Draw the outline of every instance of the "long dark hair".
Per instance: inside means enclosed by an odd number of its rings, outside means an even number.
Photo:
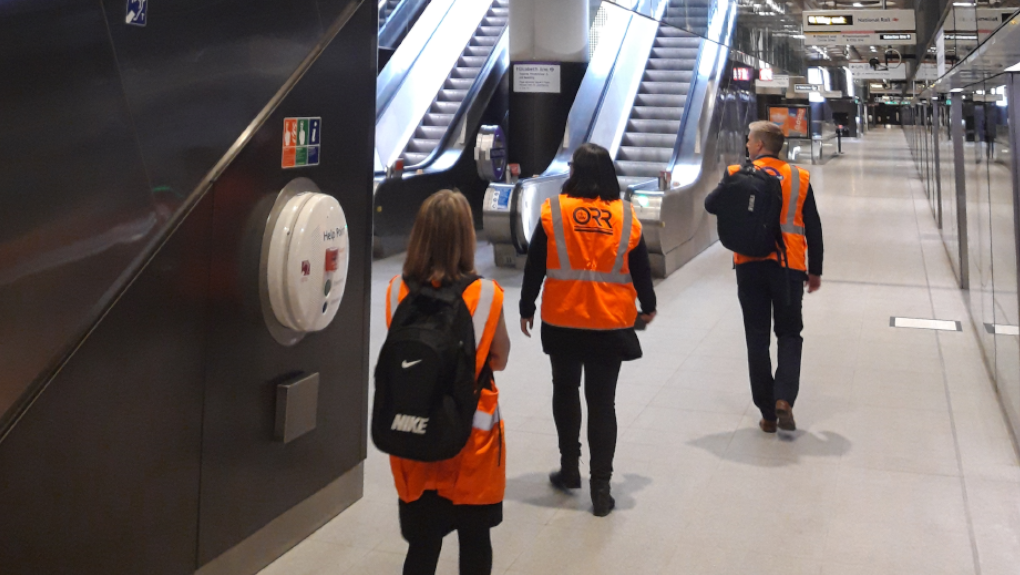
[[[572,172],[562,189],[566,195],[577,198],[598,199],[610,202],[620,199],[620,186],[614,164],[608,150],[598,145],[590,143],[585,143],[576,150],[572,157]]]
[[[421,283],[432,282],[441,283],[458,280],[464,275],[474,273],[475,237],[471,208],[465,197],[457,191],[441,190],[428,197],[420,208],[410,235],[408,249],[403,269],[404,278]]]

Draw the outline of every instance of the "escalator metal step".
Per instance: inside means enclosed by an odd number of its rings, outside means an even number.
[[[416,165],[422,162],[427,158],[429,154],[425,153],[405,152],[403,156],[405,160],[405,166],[411,166]]]
[[[692,81],[693,77],[693,70],[681,71],[683,70],[646,70],[643,79],[644,81],[659,82],[684,82],[688,83]]]
[[[491,47],[495,45],[498,41],[500,37],[494,36],[474,36],[471,41],[471,45],[478,46],[487,46]]]
[[[439,141],[447,131],[448,126],[430,126],[420,125],[415,132],[415,138]]]
[[[681,120],[684,108],[678,107],[633,106],[632,111],[632,118],[637,119],[660,120],[672,120],[677,121]]]
[[[685,59],[674,59],[654,58],[648,60],[647,68],[655,70],[693,70],[695,63],[695,58]]]
[[[694,36],[677,37],[663,36],[661,35],[656,38],[654,46],[658,47],[677,48],[687,48],[698,49],[702,40]]]
[[[652,58],[659,59],[681,60],[688,59],[693,60],[697,58],[698,52],[698,48],[680,48],[658,47],[653,47],[651,52]]]
[[[441,114],[451,115],[455,114],[460,105],[460,102],[450,101],[435,101],[430,108],[430,112]]]
[[[508,17],[492,15],[483,18],[482,23],[483,27],[498,27],[503,28],[507,23]]]
[[[449,126],[453,118],[453,114],[444,114],[428,112],[423,120],[423,125],[432,126]]]
[[[441,102],[462,102],[468,93],[468,90],[463,90],[441,89],[437,96],[437,100]]]
[[[627,132],[622,139],[622,146],[651,147],[667,147],[671,149],[675,146],[677,134],[655,134]]]
[[[688,38],[692,35],[690,32],[676,28],[664,27],[659,28],[658,36],[663,37],[681,37]]]
[[[438,146],[439,140],[424,139],[412,138],[407,146],[406,151],[412,152],[429,153]]]
[[[660,120],[652,120],[630,119],[627,125],[627,132],[632,132],[652,134],[670,134],[675,135],[679,132],[680,121]]]
[[[468,56],[486,57],[491,51],[491,46],[478,46],[470,45],[465,48],[464,54]]]
[[[474,82],[474,79],[470,78],[457,78],[449,77],[444,84],[443,88],[451,90],[461,90],[466,91],[470,89]]]
[[[673,146],[668,147],[640,147],[620,146],[618,154],[618,161],[653,162],[664,164],[668,164],[673,154]]]
[[[683,95],[688,93],[690,84],[686,82],[652,82],[644,81],[640,83],[639,94],[654,94],[677,95]]]
[[[479,30],[480,34],[486,36],[499,36],[503,31],[505,26],[502,25],[498,26],[486,26],[482,25]]]
[[[462,56],[458,63],[458,67],[470,67],[474,68],[479,69],[485,64],[487,57],[483,56]]]
[[[656,178],[660,170],[666,167],[660,162],[623,161],[617,161],[617,173],[621,176],[644,176],[648,178]]]
[[[451,77],[458,78],[476,78],[480,71],[481,67],[461,66],[457,66],[451,74]]]
[[[641,106],[664,107],[675,107],[682,108],[686,103],[686,95],[647,94],[638,94],[635,99],[635,106]]]

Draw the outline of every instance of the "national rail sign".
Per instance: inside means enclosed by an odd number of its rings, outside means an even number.
[[[866,32],[891,31],[906,32],[916,31],[915,14],[914,10],[894,9],[888,10],[841,10],[807,11],[803,12],[803,30],[806,34],[810,32],[843,32],[847,31]]]
[[[813,32],[804,34],[806,45],[823,46],[878,46],[901,45],[916,45],[916,34],[912,32],[838,31],[834,32]]]

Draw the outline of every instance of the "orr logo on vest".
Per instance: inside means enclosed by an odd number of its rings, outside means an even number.
[[[421,435],[425,434],[429,418],[426,418],[402,414],[396,414],[391,426],[391,430],[416,434]]]
[[[593,207],[578,207],[573,211],[572,218],[574,222],[573,230],[576,232],[587,233],[596,233],[608,235],[613,235],[612,214],[609,210],[604,210]]]

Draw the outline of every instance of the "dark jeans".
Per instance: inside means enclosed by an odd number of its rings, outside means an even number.
[[[798,395],[803,341],[801,334],[803,328],[802,313],[803,285],[804,277],[801,272],[794,271],[788,272],[773,261],[747,263],[736,266],[739,299],[743,313],[752,398],[765,420],[776,421],[775,402],[782,399],[793,405]],[[770,354],[770,332],[774,316],[774,330],[778,341],[777,368],[773,377]]]
[[[580,457],[581,449],[579,440],[582,414],[580,405],[579,390],[583,371],[585,379],[585,397],[588,409],[588,438],[591,454],[591,476],[593,480],[607,481],[611,478],[617,437],[617,423],[615,411],[615,392],[622,361],[618,359],[593,359],[583,360],[551,356],[553,383],[553,414],[558,433],[561,458],[565,466],[575,464]]]
[[[491,575],[493,557],[490,535],[490,527],[493,523],[492,506],[456,506],[433,491],[426,491],[420,499],[411,503],[399,503],[401,532],[409,546],[403,569],[403,575],[434,575],[441,552],[443,538],[452,531],[457,530],[459,542],[459,572],[463,575]]]

